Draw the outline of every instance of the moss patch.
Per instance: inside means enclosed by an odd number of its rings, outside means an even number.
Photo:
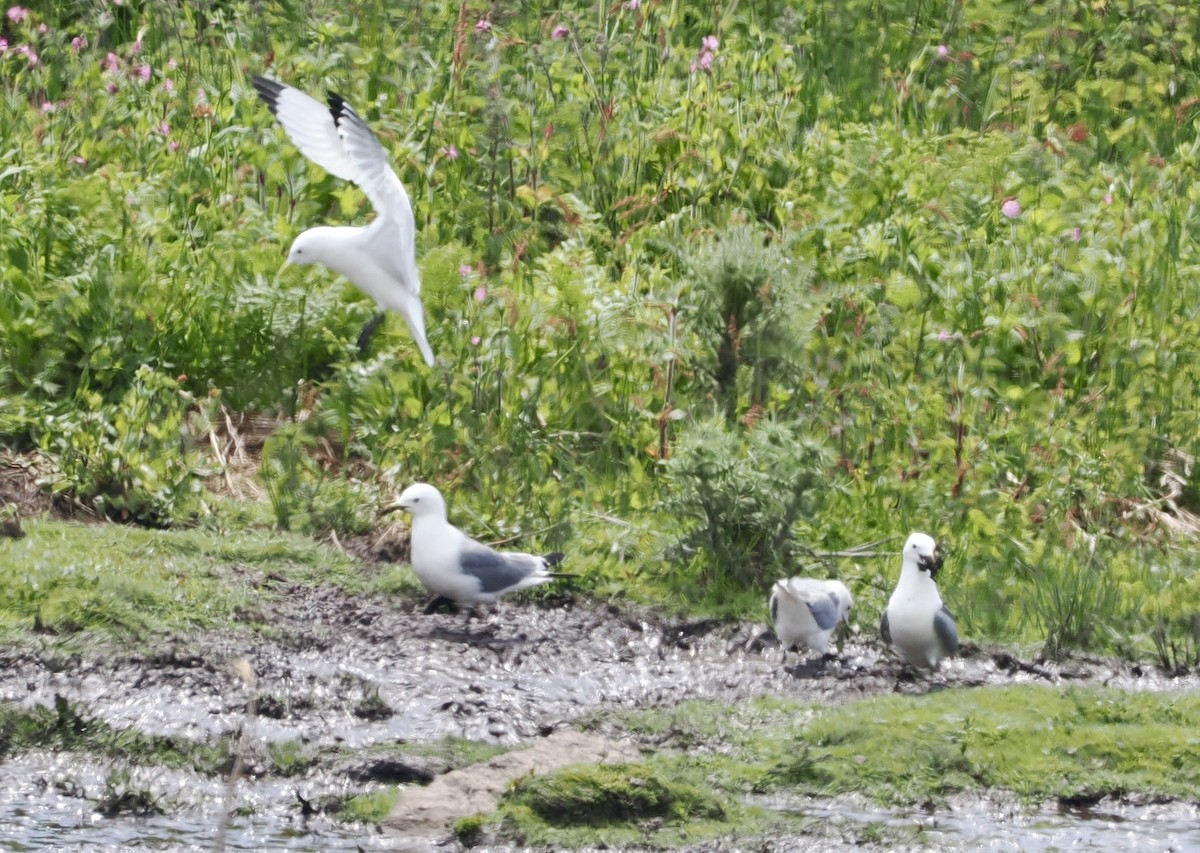
[[[1130,793],[1193,799],[1200,782],[1200,696],[1027,686],[941,692],[915,698],[893,696],[870,700],[817,716],[785,750],[788,756],[773,767],[775,777],[807,792],[827,795],[861,790],[884,802],[912,802],[959,792],[1000,788],[1031,800]]]
[[[499,813],[504,830],[528,843],[567,847],[588,843],[623,845],[670,826],[673,837],[694,840],[728,831],[732,814],[742,811],[714,790],[695,784],[693,773],[672,774],[665,765],[654,762],[645,764],[579,765],[548,774],[528,777],[517,782],[503,800]]]
[[[112,525],[86,525],[52,521],[25,522],[26,536],[0,550],[0,630],[0,636],[19,636],[30,629],[64,636],[88,630],[130,639],[228,623],[277,583],[311,585],[330,582],[358,592],[365,584],[356,563],[335,550],[299,536],[258,531],[220,532],[202,530],[162,531]]]

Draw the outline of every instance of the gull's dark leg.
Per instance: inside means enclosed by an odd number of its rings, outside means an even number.
[[[361,358],[367,356],[367,351],[371,337],[386,318],[386,313],[381,311],[365,324],[357,340],[357,345],[359,352]]]
[[[429,615],[441,609],[448,607],[457,609],[453,600],[439,595],[430,600],[423,611],[424,615]]]

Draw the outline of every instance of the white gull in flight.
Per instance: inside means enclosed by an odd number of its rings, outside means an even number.
[[[380,141],[347,102],[330,92],[327,105],[292,87],[258,75],[252,79],[254,87],[302,154],[329,172],[360,187],[374,206],[377,216],[368,226],[317,226],[304,231],[293,242],[286,262],[294,265],[320,263],[344,276],[376,302],[381,312],[390,308],[402,316],[427,365],[432,366],[435,359],[426,337],[415,253],[415,220],[407,192],[389,164]],[[379,313],[364,329],[357,342],[362,351],[385,314]]]

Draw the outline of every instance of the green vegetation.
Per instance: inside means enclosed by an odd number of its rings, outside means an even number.
[[[656,820],[693,839],[728,829],[726,804],[707,789],[667,775],[646,764],[580,766],[518,780],[505,798],[502,814],[509,830],[525,843],[574,846],[586,842],[616,845],[640,838],[643,833],[638,824]]]
[[[1170,667],[1196,664],[1196,549],[1174,549],[1197,505],[1200,355],[1196,242],[1200,7],[1187,1],[913,4],[904,0],[743,4],[609,3],[307,2],[52,4],[0,23],[0,399],[0,443],[49,458],[55,493],[102,516],[152,526],[203,524],[215,510],[201,479],[222,466],[210,428],[243,411],[296,417],[265,449],[260,475],[275,526],[312,534],[366,531],[385,491],[421,478],[449,494],[454,518],[480,536],[571,550],[573,566],[601,596],[620,591],[706,612],[761,612],[764,585],[798,565],[848,576],[868,626],[896,572],[894,563],[813,566],[809,555],[926,528],[949,547],[945,589],[965,636],[1157,656]],[[415,203],[425,306],[438,367],[426,371],[394,316],[363,360],[353,344],[373,305],[317,268],[277,271],[288,241],[309,224],[367,218],[363,196],[302,159],[247,84],[256,72],[347,97],[379,133]],[[0,619],[49,620],[60,631],[109,618],[133,624],[144,610],[67,617],[18,575]],[[145,570],[105,580],[94,566],[94,586],[147,583]],[[211,568],[180,577],[181,594],[196,596]],[[87,527],[98,543],[123,534]]]
[[[399,796],[399,787],[390,787],[385,789],[366,794],[355,795],[346,799],[341,810],[338,814],[339,818],[346,821],[358,821],[378,825],[389,815]]]
[[[939,691],[916,697],[892,695],[832,708],[815,708],[773,699],[733,707],[707,702],[686,702],[672,712],[638,711],[608,714],[609,721],[679,752],[662,752],[648,763],[676,779],[703,766],[718,790],[782,791],[824,797],[857,791],[885,804],[908,804],[941,799],[956,792],[1010,791],[1029,801],[1128,794],[1190,799],[1200,778],[1200,742],[1195,727],[1200,720],[1200,698],[1186,694],[1133,693],[1110,689],[1017,686]]]
[[[27,521],[25,538],[7,543],[0,553],[0,636],[12,637],[32,629],[62,635],[93,631],[130,640],[148,639],[156,635],[184,633],[197,628],[228,625],[239,620],[256,622],[260,602],[286,594],[291,586],[337,585],[353,593],[369,589],[357,563],[340,552],[300,536],[259,530],[221,533],[208,530],[158,531],[112,525],[83,525],[49,521]],[[417,583],[410,577],[404,590],[411,592]],[[391,586],[400,588],[389,576]]]

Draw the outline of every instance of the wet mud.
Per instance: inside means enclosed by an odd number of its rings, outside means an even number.
[[[303,804],[328,795],[373,792],[389,782],[426,783],[453,768],[439,758],[370,753],[387,744],[432,742],[451,736],[507,747],[537,739],[605,709],[669,708],[686,699],[741,700],[772,695],[828,705],[891,692],[913,693],[986,684],[1088,682],[1139,690],[1197,689],[1197,677],[1169,678],[1148,667],[1085,659],[1034,665],[1005,653],[968,648],[931,677],[906,671],[872,639],[850,638],[836,659],[803,662],[793,653],[784,668],[771,632],[762,624],[673,620],[639,609],[563,599],[536,604],[510,600],[470,618],[454,613],[422,614],[424,601],[348,596],[337,589],[294,588],[262,603],[243,629],[206,632],[132,652],[113,647],[66,654],[58,644],[12,650],[0,664],[0,700],[28,707],[53,704],[58,696],[117,728],[202,741],[243,732],[257,754],[286,741],[339,753],[336,762],[314,765],[297,779],[257,778],[252,757],[235,802],[245,808],[228,840],[230,849],[390,849],[373,828],[341,825]],[[63,850],[78,842],[70,823],[93,825],[92,803],[103,783],[96,772],[68,773],[57,756],[37,754],[5,762],[11,778],[19,780],[0,805],[0,822],[32,842],[22,826],[69,826],[53,837]],[[149,768],[136,771],[175,806],[164,811],[170,817],[138,818],[170,836],[172,821],[187,824],[173,839],[210,850],[223,781],[190,773]],[[65,815],[59,823],[29,816],[39,798]],[[805,849],[795,838],[790,846],[754,846],[758,849]],[[737,846],[701,845],[696,850],[737,850]],[[132,839],[112,837],[111,844],[128,848]]]

